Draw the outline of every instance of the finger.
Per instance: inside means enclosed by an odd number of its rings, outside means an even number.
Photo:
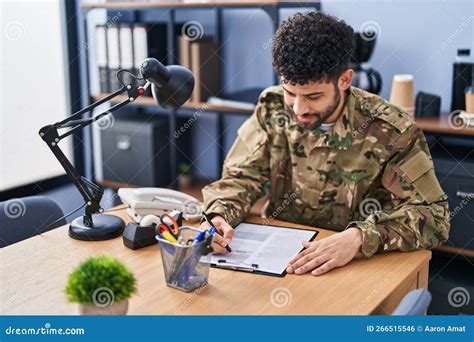
[[[209,228],[211,226],[206,222],[202,222],[204,223],[201,223],[198,229],[201,230],[205,230]]]
[[[323,274],[326,273],[332,269],[336,267],[336,263],[334,259],[331,259],[322,265],[311,272],[312,275],[318,276]]]
[[[330,259],[330,257],[325,255],[323,256],[316,257],[300,267],[295,269],[294,273],[297,274],[304,274],[313,270],[317,267],[326,262]]]
[[[315,258],[319,256],[313,252],[302,256],[287,268],[287,272],[291,273],[296,272],[296,270],[313,260]]]
[[[299,253],[290,260],[289,265],[291,265],[298,261],[299,260],[303,257],[307,255],[312,252],[314,251],[307,249]]]
[[[234,234],[234,229],[232,227],[228,226],[228,229],[225,230],[224,235],[223,233],[224,238],[228,240],[229,243],[232,238],[233,238]]]
[[[292,258],[289,263],[290,265],[292,264],[302,257],[317,250],[318,246],[319,248],[319,243],[315,242],[311,243],[310,243],[308,248],[307,248]]]
[[[227,246],[228,242],[226,239],[216,234],[213,237],[213,243],[215,243],[225,248]]]
[[[223,220],[222,221],[218,221],[214,223],[214,225],[219,232],[220,234],[224,235],[227,230],[232,229],[232,228],[228,223]]]
[[[304,251],[299,253],[291,259],[288,264],[288,268],[291,269],[290,267],[301,258],[305,256],[308,253],[304,253],[306,252]],[[291,271],[287,271],[289,272],[293,272],[292,269]]]
[[[225,254],[229,252],[225,249],[225,248],[220,245],[216,243],[214,243],[212,244],[213,250],[213,254]]]

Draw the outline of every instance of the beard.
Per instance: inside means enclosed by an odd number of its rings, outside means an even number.
[[[318,120],[315,122],[302,123],[298,121],[298,124],[305,129],[314,130],[321,126],[321,125],[327,118],[333,114],[339,105],[341,100],[343,97],[338,87],[334,85],[335,93],[332,102],[322,111],[315,112],[311,113],[306,113],[302,115],[306,118],[314,118]]]

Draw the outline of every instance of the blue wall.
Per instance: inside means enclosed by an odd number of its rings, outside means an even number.
[[[371,63],[373,67],[381,72],[385,83],[381,94],[384,98],[389,98],[391,81],[394,74],[401,73],[409,73],[414,75],[415,85],[415,93],[421,90],[441,95],[442,99],[442,111],[449,111],[451,100],[451,88],[452,66],[458,48],[469,48],[474,55],[474,1],[470,0],[435,1],[419,0],[415,1],[396,1],[341,1],[324,3],[324,10],[343,19],[357,31],[365,22],[374,21],[380,26],[380,36]]]
[[[470,48],[474,55],[474,1],[470,0],[442,1],[404,0],[402,1],[322,1],[322,10],[343,19],[357,31],[368,22],[375,22],[380,28],[380,34],[370,65],[382,74],[384,84],[381,95],[388,99],[393,75],[399,73],[409,73],[415,76],[415,92],[422,91],[442,95],[442,111],[450,111],[452,66],[458,48]],[[225,71],[227,90],[236,90],[249,86],[266,86],[272,84],[271,57],[271,48],[269,42],[272,36],[271,22],[260,10],[237,10],[226,13],[224,35],[227,43],[224,50],[227,63]],[[203,131],[214,125],[212,116],[207,116],[202,119],[196,133],[196,151],[212,142]],[[230,116],[225,121],[230,130],[225,136],[225,150],[229,149],[236,135],[236,131],[244,119]],[[201,176],[205,175],[216,179],[215,164],[206,159],[196,161],[196,173]],[[291,10],[284,10],[281,17],[286,17],[295,12]]]
[[[368,22],[373,22],[380,27],[379,38],[370,65],[382,74],[384,84],[381,94],[385,99],[389,97],[391,80],[394,74],[403,73],[413,74],[415,78],[415,93],[421,90],[442,96],[442,111],[449,111],[451,99],[451,88],[452,66],[458,48],[470,48],[474,55],[474,0],[430,1],[426,0],[358,1],[322,1],[322,8],[325,12],[342,18],[357,31]],[[234,91],[249,87],[265,87],[272,84],[271,51],[272,26],[268,17],[261,10],[251,10],[236,9],[224,11],[224,57],[226,61],[224,76],[225,91]],[[195,172],[197,176],[212,179],[218,178],[217,165],[218,147],[214,142],[217,137],[215,114],[202,114],[193,126],[192,132],[194,141]],[[214,34],[215,16],[213,10],[181,10],[177,12],[177,20],[181,22],[195,20],[201,23],[204,29],[204,34]],[[234,116],[227,116],[225,120],[226,131],[224,148],[227,152],[236,136],[236,131],[245,118]],[[161,17],[163,13],[154,10],[144,14],[145,19]],[[283,10],[282,19],[290,15],[296,10]]]

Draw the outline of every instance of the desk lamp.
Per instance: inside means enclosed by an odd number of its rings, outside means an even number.
[[[107,240],[122,235],[125,225],[124,220],[112,215],[102,214],[104,210],[99,204],[103,194],[103,188],[80,175],[58,146],[60,141],[81,129],[110,114],[114,111],[132,102],[145,93],[146,89],[151,86],[152,93],[158,105],[164,108],[178,108],[189,99],[194,87],[194,78],[190,70],[178,65],[165,66],[156,59],[148,58],[141,64],[140,71],[141,77],[137,77],[127,70],[119,70],[116,75],[121,84],[122,88],[75,113],[63,120],[54,124],[44,126],[39,130],[39,134],[51,150],[75,185],[85,201],[85,211],[84,215],[73,220],[69,227],[69,236],[75,239],[92,241]],[[81,115],[114,98],[122,93],[127,93],[127,99],[112,106],[109,110],[89,118],[80,118]],[[129,73],[135,81],[126,85],[120,77],[121,72]],[[66,128],[71,129],[61,134],[57,131]],[[138,85],[139,80],[145,80],[145,85]]]

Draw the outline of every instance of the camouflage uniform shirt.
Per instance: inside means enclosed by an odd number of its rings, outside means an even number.
[[[203,190],[206,212],[221,215],[234,227],[241,222],[255,201],[265,195],[269,196],[264,213],[268,221],[276,219],[340,231],[354,226],[362,231],[363,243],[359,254],[368,257],[377,252],[392,250],[407,251],[424,248],[434,248],[447,239],[449,228],[449,213],[447,199],[436,178],[429,150],[424,135],[406,112],[377,96],[354,87],[350,87],[342,114],[331,129],[326,132],[301,128],[291,109],[284,103],[282,86],[272,86],[263,91],[253,114],[239,129],[237,139],[226,157],[221,179],[207,186]]]

